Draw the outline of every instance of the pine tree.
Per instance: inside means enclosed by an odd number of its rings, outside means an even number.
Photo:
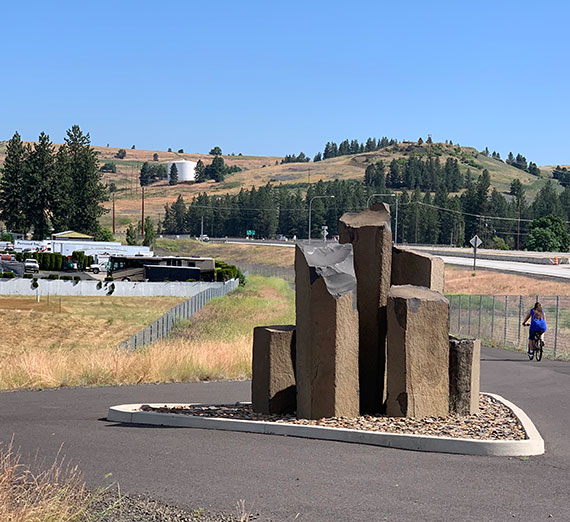
[[[313,159],[313,162],[317,162],[322,160],[322,157],[321,152],[317,152]]]
[[[6,150],[6,156],[0,179],[0,219],[2,219],[9,230],[15,232],[26,233],[28,228],[27,224],[26,209],[23,204],[25,200],[24,189],[24,183],[25,167],[27,156],[27,150],[22,141],[17,131],[12,138],[8,142]]]
[[[136,230],[133,224],[129,222],[129,224],[126,231],[126,239],[127,245],[136,245],[137,243],[137,237]]]
[[[512,152],[509,152],[506,162],[507,164],[511,165],[515,162],[515,158]]]
[[[206,168],[204,164],[201,159],[199,159],[196,165],[195,170],[195,181],[196,183],[200,183],[205,181],[208,179],[206,173]]]
[[[169,181],[169,185],[173,186],[177,184],[178,182],[178,171],[177,167],[175,163],[172,163],[170,170]]]
[[[144,233],[143,246],[149,246],[153,245],[156,238],[156,232],[152,218],[146,216],[144,224]]]
[[[150,184],[150,179],[149,164],[148,162],[144,162],[141,168],[139,178],[140,186],[146,186]]]
[[[99,229],[99,218],[107,211],[101,204],[109,198],[102,180],[102,174],[98,168],[98,161],[94,150],[90,145],[90,137],[88,133],[84,135],[77,124],[68,130],[65,140],[66,150],[69,157],[69,170],[72,195],[72,209],[70,223],[71,228],[77,231],[88,234],[95,235]]]

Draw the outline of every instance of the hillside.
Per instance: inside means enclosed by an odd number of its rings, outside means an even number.
[[[394,159],[415,155],[424,158],[431,154],[439,158],[442,166],[449,157],[456,158],[463,173],[470,169],[475,177],[485,169],[489,170],[492,185],[500,192],[508,193],[511,181],[517,177],[526,188],[528,199],[532,200],[552,173],[553,166],[541,167],[542,177],[538,178],[495,159],[482,155],[475,148],[439,143],[419,145],[411,142],[404,142],[378,151],[337,157],[317,162],[281,164],[281,157],[223,155],[224,162],[229,166],[238,165],[243,171],[228,175],[223,183],[178,184],[174,186],[168,185],[167,181],[160,181],[145,188],[145,214],[156,219],[162,216],[165,204],[173,202],[180,193],[188,202],[195,194],[206,192],[210,194],[235,194],[242,188],[248,189],[270,183],[305,187],[309,183],[334,180],[363,179],[366,167],[371,163],[381,160],[387,165]],[[140,219],[141,203],[141,191],[138,177],[143,161],[153,162],[153,155],[157,154],[159,163],[176,160],[202,160],[206,165],[212,161],[212,155],[132,149],[126,149],[126,157],[122,159],[115,158],[119,148],[94,146],[102,165],[109,162],[116,164],[117,173],[104,173],[104,182],[115,183],[117,190],[115,197],[117,229],[124,229],[129,222],[135,222]],[[111,212],[102,217],[103,226],[111,226]],[[6,142],[0,142],[0,163],[4,162],[5,146]],[[111,210],[112,203],[108,201],[106,207]]]

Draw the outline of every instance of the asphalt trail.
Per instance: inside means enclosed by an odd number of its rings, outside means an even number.
[[[58,451],[81,468],[88,483],[95,486],[117,481],[124,492],[148,494],[179,506],[235,513],[237,500],[244,499],[249,510],[258,515],[257,521],[439,521],[570,520],[568,492],[570,485],[570,364],[544,360],[540,363],[528,361],[524,354],[484,347],[482,354],[482,391],[496,392],[523,408],[536,425],[546,442],[546,455],[526,458],[476,457],[415,452],[342,443],[262,435],[179,428],[152,428],[117,425],[103,420],[110,405],[141,402],[230,402],[250,399],[250,382],[194,383],[8,392],[0,393],[0,442],[7,444],[12,439],[20,447],[24,462],[33,460],[37,453],[49,463]]]

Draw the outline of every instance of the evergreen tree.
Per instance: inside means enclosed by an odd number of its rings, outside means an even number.
[[[321,161],[322,159],[322,157],[321,152],[317,152],[317,153],[314,157],[313,161],[316,162]]]
[[[5,162],[1,171],[2,175],[0,178],[0,219],[2,219],[9,230],[16,232],[25,233],[28,229],[26,210],[22,203],[25,201],[24,185],[25,166],[28,152],[21,139],[17,131],[7,144]]]
[[[225,176],[226,170],[225,164],[223,159],[220,155],[216,155],[213,160],[211,164],[207,168],[206,166],[206,171],[210,178],[217,182],[222,182]]]
[[[538,193],[532,205],[532,216],[536,219],[550,215],[562,218],[566,213],[563,209],[559,198],[553,183],[552,180],[548,180]]]
[[[512,165],[514,164],[515,160],[515,158],[512,152],[509,152],[506,162],[507,164]]]
[[[52,228],[51,217],[53,197],[53,188],[55,184],[55,158],[53,146],[48,135],[42,132],[33,149],[29,154],[27,164],[27,175],[25,181],[25,206],[27,210],[29,222],[33,230],[34,238],[42,240],[48,238]]]
[[[222,150],[219,146],[215,146],[210,150],[209,154],[212,155],[218,156],[222,155]]]
[[[156,232],[153,220],[147,216],[144,222],[144,233],[143,246],[152,246],[156,238]]]
[[[154,153],[153,156],[153,161],[157,162],[159,161],[159,157],[157,153]]]
[[[563,252],[568,252],[570,241],[566,223],[559,217],[549,215],[535,220],[531,223],[530,228],[529,235],[526,242],[526,248],[530,250],[540,251]]]
[[[177,167],[175,163],[172,163],[170,170],[169,181],[169,185],[176,185],[178,182],[178,171]]]
[[[199,159],[196,165],[195,170],[195,183],[199,183],[203,182],[207,180],[206,168],[204,164],[201,159]]]
[[[88,234],[95,235],[99,228],[99,218],[107,211],[101,204],[109,198],[102,180],[102,175],[99,171],[96,153],[90,145],[90,137],[88,133],[84,135],[79,126],[75,125],[68,130],[65,140],[66,151],[69,157],[69,171],[73,206],[70,213],[70,227],[74,230]]]
[[[149,164],[148,162],[144,162],[141,168],[140,173],[139,179],[140,183],[140,186],[146,186],[150,184],[150,179]]]
[[[126,239],[127,245],[136,245],[137,243],[137,236],[135,228],[133,224],[129,222],[129,224],[126,231]]]

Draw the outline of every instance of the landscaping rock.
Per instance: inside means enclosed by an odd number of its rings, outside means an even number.
[[[252,380],[252,405],[255,412],[267,414],[293,413],[296,409],[295,351],[296,347],[295,326],[290,324],[283,326],[264,326],[254,328]]]
[[[324,246],[314,243],[297,243],[295,256],[296,288],[296,366],[297,388],[297,417],[311,419],[336,416],[357,416],[359,412],[358,389],[358,313],[356,305],[356,281],[353,263],[353,250],[350,244],[343,245],[335,243]]]
[[[413,417],[444,416],[449,413],[449,303],[443,295],[423,287],[406,285],[391,287],[388,302],[387,372],[387,415]]]
[[[354,265],[357,281],[357,298],[359,317],[359,368],[360,390],[360,410],[362,414],[379,412],[384,399],[384,381],[386,358],[386,307],[391,280],[392,250],[392,239],[389,206],[381,202],[360,213],[346,213],[339,219],[339,242],[352,244],[354,255]]]
[[[449,340],[450,358],[449,362],[450,400],[450,410],[459,415],[471,415],[479,412],[480,368],[480,359],[481,341],[478,339],[458,339],[450,336]]]

